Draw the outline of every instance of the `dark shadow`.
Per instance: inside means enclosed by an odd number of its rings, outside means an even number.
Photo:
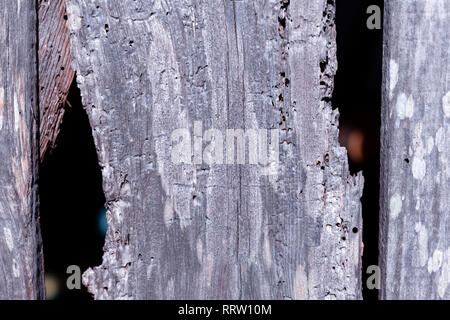
[[[68,100],[71,106],[67,106],[56,148],[49,154],[41,166],[40,175],[40,211],[42,236],[43,240],[47,298],[54,299],[91,299],[90,295],[82,284],[80,290],[69,290],[66,285],[66,279],[71,275],[66,273],[67,267],[71,265],[78,265],[82,272],[89,267],[101,264],[106,224],[104,204],[105,199],[102,187],[102,178],[88,117],[82,106],[80,93],[74,80],[69,93]]]
[[[340,142],[348,148],[349,156],[350,172],[355,173],[362,170],[365,180],[364,191],[362,199],[364,252],[363,257],[363,299],[378,299],[378,290],[369,290],[366,285],[367,275],[366,270],[369,265],[378,265],[379,197],[380,145],[381,86],[382,78],[382,30],[369,30],[365,24],[370,15],[365,12],[370,5],[378,5],[383,13],[383,0],[336,0],[336,12],[338,69],[335,79],[335,88],[333,96],[333,105],[338,107],[340,114]]]

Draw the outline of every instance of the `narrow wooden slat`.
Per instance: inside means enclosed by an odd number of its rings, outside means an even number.
[[[42,249],[38,218],[38,200],[37,185],[39,156],[38,151],[38,115],[37,94],[36,5],[35,1],[25,1],[3,1],[0,7],[0,93],[0,257],[0,299],[40,299],[44,297]]]

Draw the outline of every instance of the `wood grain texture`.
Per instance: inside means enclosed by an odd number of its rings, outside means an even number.
[[[337,69],[334,18],[334,1],[284,0],[249,1],[211,0],[137,0],[70,0],[67,8],[71,38],[71,51],[84,104],[90,119],[103,176],[103,185],[106,198],[108,227],[102,265],[86,271],[82,280],[96,299],[361,299],[361,210],[362,176],[349,176],[346,151],[338,143],[338,113],[330,104],[334,75]],[[194,121],[201,121],[204,129],[279,129],[279,166],[274,175],[262,175],[262,165],[176,164],[171,160],[171,134],[177,128],[187,128],[193,133]]]
[[[69,32],[66,24],[67,16],[65,10],[65,4],[64,0],[39,0],[38,14],[39,22],[39,76],[40,126],[40,157],[42,162],[45,158],[46,153],[54,148],[60,129],[64,114],[65,107],[67,106],[66,100],[68,92],[74,76],[74,72],[71,66],[71,62],[69,38]]]
[[[382,164],[381,173],[381,266],[382,274],[380,295],[384,299],[449,299],[450,261],[450,179],[449,161],[450,157],[450,95],[449,86],[450,74],[448,68],[450,63],[449,48],[449,22],[450,2],[435,0],[431,1],[421,0],[400,1],[388,0],[385,5],[382,128],[381,153]]]
[[[37,102],[36,6],[34,1],[2,1],[0,8],[0,75],[0,232],[0,299],[38,299],[44,297],[42,250],[38,218],[37,170],[39,160],[37,134],[38,109]]]

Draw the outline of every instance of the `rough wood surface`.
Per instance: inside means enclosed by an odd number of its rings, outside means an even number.
[[[384,64],[383,103],[382,116],[381,221],[381,298],[386,299],[449,299],[450,261],[450,171],[449,167],[450,153],[450,89],[449,25],[450,1],[420,0],[403,1],[387,0],[385,5]]]
[[[104,190],[107,201],[108,228],[102,265],[84,272],[83,280],[96,299],[215,299],[361,299],[361,208],[362,176],[349,177],[346,150],[338,145],[338,111],[332,109],[330,103],[336,64],[334,1],[284,0],[249,1],[211,0],[140,0],[70,0],[67,8],[73,60],[84,104],[89,115],[102,169]],[[213,128],[225,133],[225,129],[279,129],[279,153],[279,166],[274,175],[263,175],[263,165],[213,164],[176,164],[171,159],[171,135],[176,128],[187,128],[193,133],[194,121],[202,121],[203,131]]]
[[[74,76],[74,72],[71,66],[71,62],[69,38],[69,32],[66,24],[67,16],[65,10],[65,4],[64,0],[39,0],[38,14],[39,22],[39,76],[40,126],[40,157],[42,162],[47,152],[55,147],[57,137],[59,133],[66,105],[66,100],[68,92]]]
[[[3,1],[0,7],[0,76],[0,233],[0,299],[29,299],[44,298],[44,293],[41,242],[38,219],[37,172],[39,157],[38,153],[37,130],[38,110],[37,106],[36,11],[35,1]]]

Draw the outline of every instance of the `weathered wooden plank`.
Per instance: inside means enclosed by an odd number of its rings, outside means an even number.
[[[450,299],[448,286],[450,278],[450,196],[449,145],[450,133],[449,48],[449,23],[450,1],[422,0],[399,1],[387,0],[385,4],[382,129],[381,157],[382,161],[381,176],[381,268],[382,272],[380,297],[384,299]]]
[[[38,14],[39,24],[39,76],[40,126],[40,157],[42,162],[47,152],[55,147],[56,142],[64,114],[67,95],[75,73],[71,67],[71,60],[68,28],[66,24],[67,16],[65,10],[65,4],[64,0],[39,0]]]
[[[89,115],[102,169],[107,208],[108,229],[102,265],[84,272],[84,282],[97,299],[207,299],[350,299],[361,298],[361,206],[362,176],[349,176],[346,151],[338,143],[338,111],[332,110],[330,102],[336,65],[334,1],[284,0],[249,1],[187,0],[124,0],[70,0],[67,8],[73,60],[84,104]],[[225,164],[212,163],[191,154],[201,143],[187,147],[183,154],[191,164],[176,164],[170,155],[179,145],[171,139],[175,129],[186,128],[191,135],[199,138],[207,129],[216,128],[225,138],[227,129],[273,129],[279,136],[270,146],[275,157],[270,164]],[[226,155],[225,147],[206,149],[205,157],[219,150]],[[205,134],[203,148],[209,145]],[[203,130],[194,125],[200,121]],[[220,140],[215,131],[217,146]]]
[[[0,76],[0,233],[0,299],[30,299],[43,298],[44,294],[41,237],[39,232],[37,186],[36,182],[39,157],[38,150],[37,119],[39,118],[37,105],[36,16],[35,1],[3,1],[0,7]]]

